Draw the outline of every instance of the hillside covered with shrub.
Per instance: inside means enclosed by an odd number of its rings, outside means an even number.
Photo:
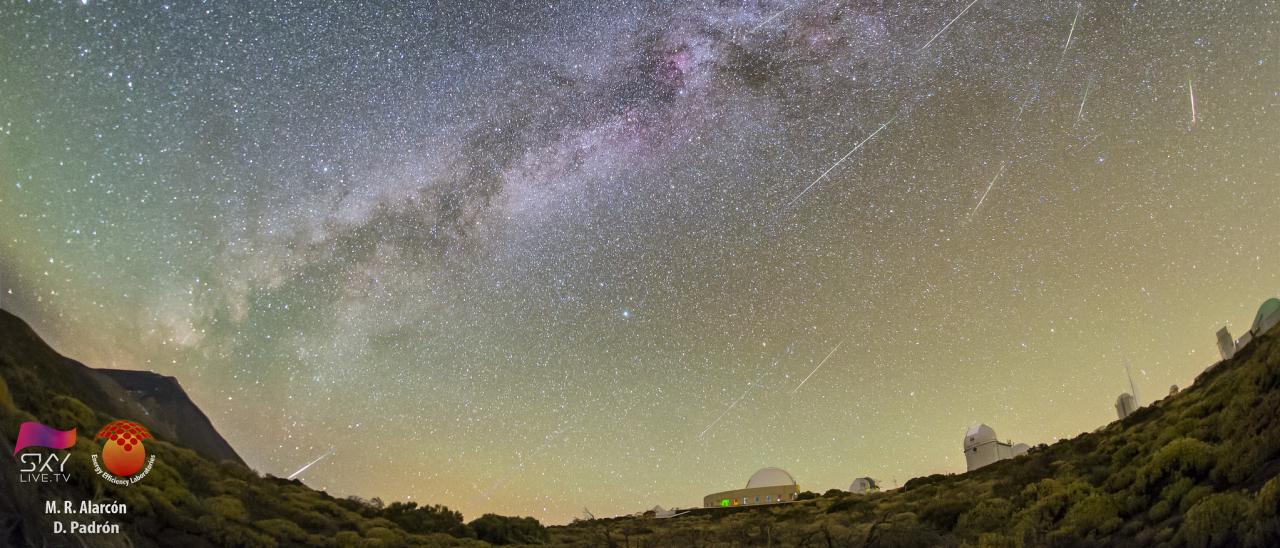
[[[0,545],[175,546],[483,546],[493,544],[544,544],[564,546],[1111,546],[1280,546],[1280,327],[1200,375],[1192,386],[1097,430],[973,472],[914,478],[898,490],[862,496],[834,490],[796,503],[746,508],[696,510],[673,518],[633,517],[588,520],[546,529],[534,519],[485,515],[469,522],[447,507],[334,497],[296,482],[259,474],[235,460],[216,460],[161,437],[147,442],[147,453],[157,455],[156,465],[144,481],[126,488],[95,478],[90,458],[99,449],[90,433],[118,416],[85,403],[90,400],[119,409],[122,403],[105,403],[92,382],[75,376],[66,359],[47,347],[21,320],[0,311],[0,444],[11,448],[21,421],[36,421],[82,432],[71,451],[68,482],[55,484],[18,484],[13,473],[0,474]],[[43,501],[50,498],[126,503],[130,512],[110,518],[122,524],[124,535],[48,536],[54,517],[44,514]],[[18,469],[7,449],[0,456],[10,471]]]
[[[787,546],[805,547],[976,546],[1280,546],[1280,349],[1280,325],[1231,358],[1204,371],[1190,388],[1147,406],[1127,418],[1069,440],[1033,448],[1027,455],[963,474],[934,475],[910,480],[899,490],[858,496],[835,490],[809,500],[772,506],[699,510],[673,518],[633,517],[584,521],[550,529],[554,543],[578,546]]]
[[[466,523],[462,515],[443,506],[334,497],[295,481],[258,474],[235,458],[216,460],[157,434],[146,442],[147,455],[157,455],[154,467],[142,481],[124,488],[96,477],[90,457],[101,451],[94,434],[113,419],[143,420],[148,402],[132,401],[132,395],[90,369],[53,351],[19,318],[0,310],[0,448],[0,546],[184,546],[190,548],[206,546],[483,546],[546,541],[546,530],[534,518],[513,518],[488,514]],[[56,483],[18,483],[18,463],[11,453],[21,422],[35,421],[61,429],[77,428],[78,435],[66,466],[69,481]],[[45,500],[121,502],[128,508],[125,514],[103,517],[122,526],[121,534],[50,534],[57,516],[45,514]]]

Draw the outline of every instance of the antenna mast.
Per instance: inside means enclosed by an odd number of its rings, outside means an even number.
[[[1131,366],[1127,356],[1124,359],[1124,364],[1131,390],[1131,394],[1134,399],[1134,404],[1136,408],[1141,406],[1135,384],[1131,372]]]

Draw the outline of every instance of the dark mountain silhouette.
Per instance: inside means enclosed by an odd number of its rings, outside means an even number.
[[[191,400],[175,378],[146,371],[101,369],[95,370],[113,380],[132,395],[146,411],[151,429],[161,435],[166,435],[178,444],[192,449],[203,456],[216,460],[229,460],[240,463],[244,463],[231,446],[221,437],[207,417]]]
[[[29,325],[9,312],[0,310],[0,366],[19,376],[39,376],[46,388],[73,396],[92,409],[117,417],[135,420],[143,424],[161,439],[189,448],[214,461],[229,460],[242,464],[242,460],[230,445],[216,430],[201,409],[189,398],[176,379],[151,372],[91,368],[77,361],[59,355],[45,344]],[[44,395],[24,392],[22,383],[10,383],[13,398],[19,405]],[[92,436],[96,432],[81,432],[81,436]]]

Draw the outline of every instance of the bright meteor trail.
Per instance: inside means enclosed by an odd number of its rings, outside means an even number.
[[[745,398],[751,390],[760,380],[768,369],[759,374],[752,382],[748,384],[746,388],[740,396],[733,402],[714,420],[709,424],[696,436],[701,439]],[[776,366],[778,362],[775,360],[770,367],[770,369]]]
[[[748,34],[754,32],[773,20],[791,8],[791,6],[787,6],[748,31]]]
[[[1002,162],[997,174],[993,177],[988,186],[982,195],[979,201],[969,215],[971,218],[981,206],[997,180],[1002,174],[1008,162]]]
[[[828,353],[810,373],[809,375],[805,377],[799,385],[793,390],[793,394],[797,392],[828,360],[843,344],[844,341],[841,341]]]
[[[977,0],[973,0],[955,17],[950,21],[927,42],[922,47],[917,50],[917,53],[922,52],[926,49],[955,22],[961,17],[975,4]]]
[[[1077,121],[1081,120],[1083,116],[1083,110],[1087,101],[1088,96],[1091,86],[1091,82],[1087,82],[1082,101],[1078,110]]]
[[[285,479],[291,480],[301,474],[309,468],[323,459],[331,455],[335,452],[335,448],[330,448],[328,451],[302,467],[290,475]]]
[[[1197,117],[1193,81],[1189,79],[1188,82],[1189,95],[1191,111],[1191,117],[1189,126],[1193,126],[1196,123]]]
[[[1073,36],[1081,9],[1081,4],[1077,4],[1077,8],[1070,28],[1068,36],[1064,44],[1061,56],[1060,57],[1059,66],[1062,62],[1064,60]]]
[[[832,165],[791,200],[787,203],[787,207],[789,207],[806,194],[811,189],[822,180],[830,173],[881,131],[894,121],[897,117],[897,114],[889,120],[880,125],[878,129],[871,133]]]

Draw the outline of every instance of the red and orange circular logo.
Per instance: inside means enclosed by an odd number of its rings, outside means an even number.
[[[141,471],[145,463],[146,453],[142,441],[153,437],[150,432],[143,426],[134,422],[125,420],[118,420],[103,427],[95,437],[107,440],[103,449],[102,458],[105,468],[112,474],[119,477],[130,477]]]

